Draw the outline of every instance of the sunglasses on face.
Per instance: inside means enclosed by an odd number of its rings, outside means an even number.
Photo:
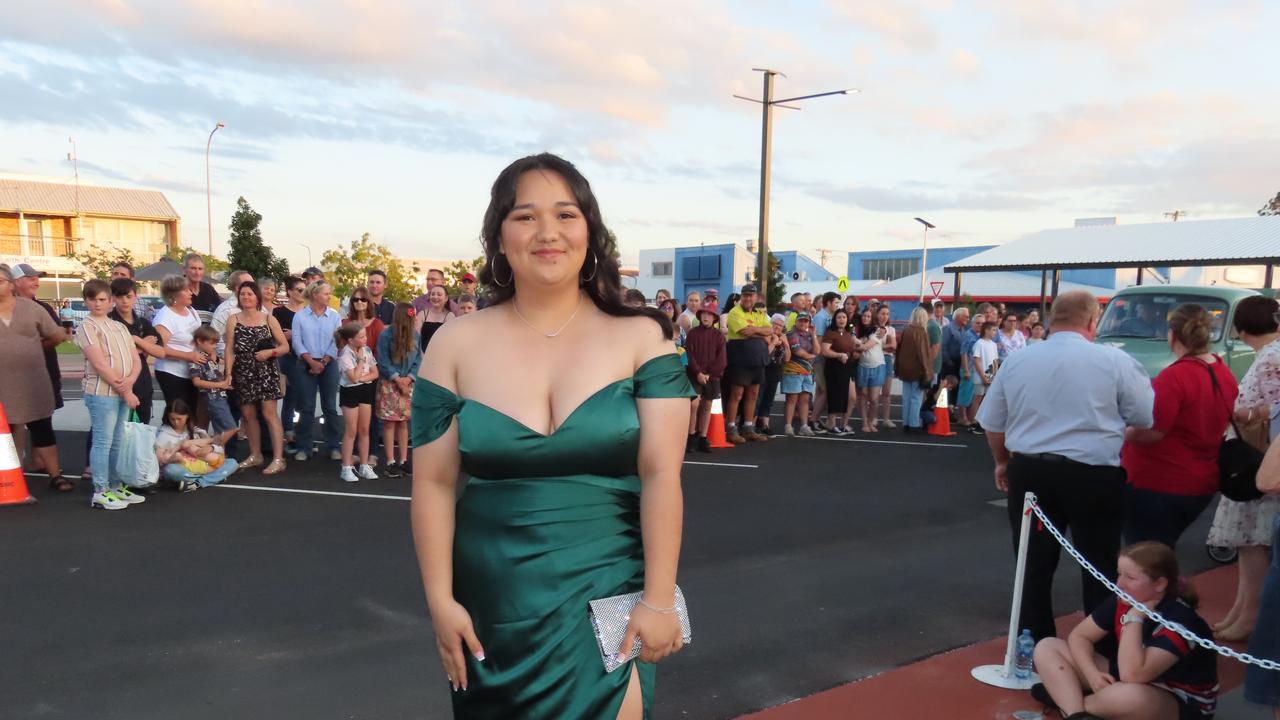
[[[289,289],[290,292],[301,292],[305,290],[305,286],[297,286],[299,287],[294,287]]]
[[[354,303],[367,303],[369,299],[365,298],[357,297],[356,298],[352,298],[351,302]]]

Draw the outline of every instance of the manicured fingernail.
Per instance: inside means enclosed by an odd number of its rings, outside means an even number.
[[[485,655],[482,651],[475,654],[475,658],[482,663],[485,659]]]

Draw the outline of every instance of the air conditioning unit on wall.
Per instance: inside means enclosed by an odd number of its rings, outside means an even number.
[[[803,271],[796,271],[791,273],[791,279],[794,281],[808,281],[808,276],[807,272]]]

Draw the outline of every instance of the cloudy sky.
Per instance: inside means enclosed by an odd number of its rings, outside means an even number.
[[[225,226],[240,194],[264,215],[264,235],[295,264],[330,247],[368,232],[406,257],[472,257],[491,179],[513,158],[545,149],[565,155],[585,170],[629,261],[643,248],[741,241],[756,234],[760,109],[731,95],[760,96],[759,67],[778,68],[777,98],[854,87],[862,93],[806,101],[802,111],[775,110],[772,241],[776,247],[806,251],[902,248],[918,243],[917,214],[938,225],[941,245],[1001,242],[1081,217],[1115,215],[1124,223],[1155,222],[1177,208],[1193,219],[1250,215],[1280,189],[1280,97],[1275,92],[1277,3],[1122,0],[1065,3],[1030,0],[815,0],[791,3],[708,0],[610,2],[385,0],[39,0],[5,16],[0,38],[0,173],[70,179],[67,136],[75,136],[84,181],[163,190],[182,215],[186,242],[201,248],[205,243],[204,149],[215,121],[227,123],[212,141],[215,248],[225,248]]]

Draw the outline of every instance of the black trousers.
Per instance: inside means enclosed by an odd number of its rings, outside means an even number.
[[[1128,545],[1144,541],[1157,541],[1175,549],[1179,538],[1209,505],[1217,495],[1180,495],[1126,486],[1126,505],[1123,535],[1124,543]]]
[[[756,417],[768,419],[771,412],[781,378],[782,364],[772,364],[765,367],[765,381],[761,385],[757,402]]]
[[[856,372],[857,362],[851,359],[849,363],[841,363],[837,359],[827,358],[823,364],[827,389],[827,410],[829,415],[841,415],[848,410],[849,392],[849,384],[852,373]]]
[[[188,378],[184,378],[162,371],[156,371],[155,376],[157,383],[160,387],[166,404],[166,410],[176,400],[181,399],[188,405],[192,421],[197,411],[199,392],[192,381]]]
[[[1018,546],[1024,497],[1027,492],[1035,493],[1039,507],[1058,529],[1069,534],[1072,542],[1085,558],[1107,577],[1114,582],[1124,517],[1125,471],[1118,467],[1089,465],[1062,460],[1050,460],[1015,454],[1008,464],[1008,516],[1015,554]],[[1052,584],[1061,555],[1059,544],[1033,515],[1021,608],[1021,627],[1029,629],[1036,640],[1056,636],[1055,616],[1052,604]],[[1082,568],[1082,610],[1087,614],[1111,595],[1105,588]]]

